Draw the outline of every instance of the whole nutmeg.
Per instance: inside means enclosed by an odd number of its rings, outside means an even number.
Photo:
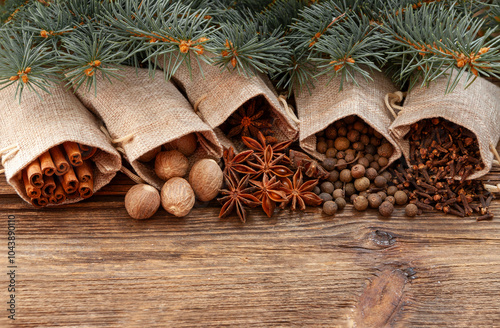
[[[365,174],[365,167],[361,164],[355,164],[351,169],[351,176],[356,179],[363,177]]]
[[[186,175],[189,166],[188,159],[179,151],[175,150],[171,150],[158,153],[156,157],[155,164],[155,171],[157,176],[161,179],[166,181],[173,177],[182,177]]]
[[[405,215],[409,217],[415,217],[418,213],[418,207],[414,204],[408,204],[405,208]]]
[[[357,179],[354,182],[355,189],[361,192],[362,191],[364,191],[368,189],[370,185],[370,181],[368,178],[364,177]]]
[[[371,194],[367,197],[369,204],[370,208],[378,208],[382,203],[382,198],[377,194]]]
[[[383,176],[379,175],[381,176],[377,176],[374,180],[374,183],[376,187],[381,188],[385,187],[387,183],[387,179]]]
[[[351,181],[353,177],[352,178],[351,171],[352,170],[347,169],[343,169],[340,173],[340,181],[347,183]]]
[[[157,147],[152,149],[144,154],[138,158],[138,161],[143,162],[148,162],[154,159],[156,156],[161,150],[161,146],[159,146]]]
[[[388,217],[392,214],[394,209],[394,205],[388,201],[384,201],[379,207],[379,212],[382,216],[387,217]]]
[[[173,141],[170,143],[173,148],[179,151],[184,155],[188,157],[192,155],[196,150],[197,146],[197,138],[195,133],[190,133]]]
[[[390,158],[392,155],[394,151],[394,149],[391,143],[387,142],[386,142],[382,144],[377,148],[377,154],[381,157]]]
[[[195,195],[189,183],[185,179],[178,177],[173,177],[164,184],[161,190],[161,203],[164,209],[168,212],[178,217],[182,217],[187,215],[193,207],[195,202]]]
[[[322,154],[326,152],[328,148],[328,146],[326,142],[324,141],[320,141],[318,142],[317,143],[316,149],[319,153],[323,153]]]
[[[337,205],[339,210],[340,210],[344,209],[347,204],[346,200],[343,198],[337,198],[336,197],[335,202]]]
[[[397,190],[394,195],[395,201],[397,205],[402,205],[406,204],[408,200],[408,196],[407,195],[404,191],[400,190]]]
[[[368,207],[368,199],[362,196],[359,196],[355,198],[353,202],[354,208],[359,211],[362,211],[367,209]]]
[[[378,175],[377,170],[371,167],[369,168],[367,168],[365,172],[365,176],[370,180],[374,180]]]
[[[350,145],[350,141],[347,138],[343,137],[339,137],[335,139],[335,148],[339,151],[343,151],[348,149]]]
[[[128,213],[132,218],[137,219],[146,219],[152,217],[157,211],[160,205],[160,195],[157,189],[149,185],[145,184],[138,184],[131,187],[125,196],[125,207]]]
[[[329,182],[330,181],[326,181],[320,184],[322,185],[320,187],[321,191],[326,193],[330,194],[334,191],[334,187],[333,183]]]
[[[336,203],[333,201],[326,201],[323,205],[323,212],[327,215],[334,215],[337,211],[338,207]]]
[[[188,180],[198,200],[205,202],[214,199],[217,195],[223,183],[223,172],[217,163],[212,159],[201,159],[194,164],[190,171]]]

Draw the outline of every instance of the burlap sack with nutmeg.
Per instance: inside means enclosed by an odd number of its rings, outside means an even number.
[[[171,79],[179,88],[185,92],[190,102],[199,113],[201,118],[213,129],[217,128],[241,106],[251,99],[261,96],[269,103],[271,112],[270,117],[274,119],[273,127],[277,141],[296,140],[298,133],[297,124],[291,119],[280,102],[276,91],[267,76],[260,74],[249,77],[242,76],[205,63],[200,60],[202,72],[193,57],[191,73],[185,64],[180,66]],[[216,132],[223,147],[235,146],[233,142],[228,139],[220,130]],[[159,66],[163,64],[163,60],[159,60]]]
[[[94,174],[94,192],[109,183],[121,166],[121,157],[100,129],[96,118],[86,109],[72,92],[60,84],[50,89],[51,95],[40,91],[41,98],[34,92],[24,89],[21,103],[14,97],[16,90],[16,85],[12,85],[0,91],[0,149],[11,148],[11,151],[4,153],[4,165],[7,181],[25,201],[30,202],[30,198],[26,194],[25,187],[20,176],[21,171],[42,154],[51,148],[67,141],[71,141],[98,148],[98,150],[91,160],[95,163]],[[68,199],[62,204],[78,202],[83,199],[79,198]]]
[[[119,80],[108,81],[98,77],[98,87],[96,97],[93,91],[89,92],[79,89],[76,93],[84,105],[92,111],[102,119],[113,140],[131,136],[118,145],[124,149],[126,158],[140,177],[160,190],[164,183],[155,173],[154,166],[154,161],[143,163],[138,160],[141,156],[158,147],[191,133],[196,133],[199,145],[196,152],[189,159],[210,158],[220,158],[222,154],[222,148],[215,134],[210,127],[198,117],[190,104],[171,82],[165,80],[159,71],[152,80],[147,69],[138,69],[131,67],[121,67],[124,69],[119,73],[124,76]]]
[[[374,71],[370,74],[374,81],[367,80],[359,74],[354,75],[358,84],[357,86],[352,80],[344,81],[342,90],[340,92],[340,78],[333,78],[330,82],[327,75],[320,76],[315,82],[315,87],[310,95],[307,89],[295,94],[296,105],[300,123],[300,146],[307,152],[319,160],[323,160],[327,157],[316,150],[317,139],[315,134],[325,129],[332,123],[351,115],[356,115],[386,138],[394,147],[394,153],[389,159],[389,165],[401,156],[401,152],[396,142],[388,132],[393,118],[384,105],[384,96],[388,93],[393,92],[397,89],[388,78],[382,73]]]
[[[492,167],[493,155],[490,149],[490,145],[497,145],[500,137],[500,87],[494,85],[483,78],[479,77],[467,88],[466,76],[464,75],[451,93],[445,93],[448,81],[448,76],[444,76],[431,83],[428,87],[422,86],[415,87],[407,95],[402,109],[390,127],[390,131],[400,146],[408,162],[410,147],[409,142],[405,137],[410,130],[411,125],[423,119],[439,117],[443,118],[470,130],[477,137],[482,161],[486,164],[483,170],[474,172],[468,179],[475,179],[488,173]],[[454,72],[452,78],[456,76]]]

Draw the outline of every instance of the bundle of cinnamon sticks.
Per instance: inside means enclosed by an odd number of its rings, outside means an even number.
[[[22,178],[28,197],[30,197],[32,205],[36,207],[43,207],[49,204],[58,204],[62,203],[67,199],[79,197],[84,198],[90,198],[93,194],[93,186],[94,182],[93,169],[91,158],[96,152],[96,148],[72,142],[64,142],[63,144],[52,148],[41,155],[26,167],[22,172]]]

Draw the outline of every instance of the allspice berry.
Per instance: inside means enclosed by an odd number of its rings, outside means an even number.
[[[336,129],[332,124],[325,129],[325,134],[326,138],[334,140],[336,137],[337,139],[337,131]]]
[[[313,194],[314,192],[317,196],[318,195],[321,193],[321,190],[319,186],[315,186],[313,190]]]
[[[335,158],[338,151],[336,150],[338,149],[336,149],[332,147],[333,148],[328,148],[325,154],[327,158]]]
[[[336,197],[335,202],[337,205],[339,210],[343,210],[347,204],[346,200],[343,198],[337,198]]]
[[[370,180],[374,180],[378,175],[377,170],[371,167],[367,169],[366,169],[365,173],[365,177],[366,177]]]
[[[154,159],[155,159],[156,155],[161,151],[161,146],[159,146],[147,152],[138,158],[138,161],[143,162],[148,162]]]
[[[318,143],[317,141],[316,149],[319,153],[323,154],[327,152],[328,147],[327,143],[324,141],[319,141]]]
[[[128,213],[132,218],[137,219],[146,219],[152,217],[157,211],[160,205],[160,195],[157,189],[149,185],[145,184],[138,184],[131,187],[125,196],[125,207]]]
[[[352,179],[351,170],[347,169],[343,169],[340,173],[340,178],[339,176],[340,181],[347,183],[351,181]]]
[[[395,200],[394,196],[387,196],[384,201],[390,202],[390,203],[394,205],[395,204]]]
[[[379,212],[382,216],[387,217],[388,217],[392,214],[394,209],[394,205],[391,203],[387,201],[385,201],[380,205],[379,210]]]
[[[377,194],[371,194],[367,197],[369,204],[370,208],[378,208],[382,203],[382,198]]]
[[[201,159],[194,164],[189,174],[189,182],[198,200],[205,202],[214,199],[217,195],[223,183],[223,172],[217,163],[212,159]]]
[[[322,182],[320,187],[321,191],[329,194],[333,193],[334,189],[334,184],[328,181],[324,181],[326,182]]]
[[[361,196],[359,196],[355,198],[353,204],[355,209],[359,211],[362,211],[367,209],[368,207],[368,201],[365,197]]]
[[[381,188],[385,187],[387,183],[387,181],[385,177],[381,176],[377,176],[374,180],[374,183],[376,187]]]
[[[333,170],[332,172],[331,170],[329,177],[328,176],[328,181],[332,182],[333,183],[334,183],[339,180],[340,174],[337,170]]]
[[[385,167],[389,162],[388,158],[384,157],[380,157],[377,162],[378,162],[379,166],[381,167]]]
[[[364,177],[357,179],[354,182],[355,189],[361,192],[362,191],[364,191],[368,189],[370,185],[370,182],[368,178]]]
[[[390,158],[392,155],[394,151],[394,149],[391,143],[387,142],[385,142],[377,148],[377,154],[381,157]]]
[[[362,157],[358,160],[358,164],[362,165],[365,169],[369,167],[370,163],[369,159],[366,157]]]
[[[404,191],[400,190],[397,190],[394,195],[395,201],[397,205],[402,205],[406,204],[408,200],[408,196],[407,195]]]
[[[418,213],[418,207],[414,204],[408,204],[405,208],[405,215],[409,217],[415,217]]]
[[[328,193],[323,192],[319,194],[319,198],[321,198],[323,202],[325,202],[333,200],[333,199],[332,195]]]
[[[391,196],[395,196],[394,195],[398,190],[399,189],[395,186],[389,186],[387,189],[387,195]]]
[[[340,151],[343,151],[349,148],[350,144],[350,142],[347,138],[343,137],[339,137],[335,139],[335,148]]]
[[[337,164],[337,160],[333,158],[326,158],[322,163],[323,168],[328,171],[331,171],[335,169],[335,165]]]
[[[155,171],[157,176],[161,179],[166,181],[173,177],[182,177],[186,175],[189,166],[188,159],[180,151],[176,150],[171,150],[158,153],[155,160]]]
[[[195,196],[194,192],[189,183],[185,179],[178,177],[174,177],[165,182],[161,190],[161,203],[164,209],[168,212],[178,217],[184,217],[190,212],[194,205],[195,201]]]
[[[352,143],[359,141],[360,135],[359,131],[355,130],[350,130],[347,134],[347,139]]]
[[[326,201],[323,205],[323,212],[327,215],[334,215],[337,211],[338,207],[336,203],[333,201]]]
[[[345,197],[349,197],[354,194],[356,193],[356,191],[355,187],[353,183],[348,183],[346,184],[345,185]]]
[[[356,179],[363,177],[365,174],[365,167],[361,164],[355,164],[351,169],[351,176]]]
[[[342,189],[335,189],[333,192],[333,199],[342,198],[346,197],[345,196],[344,190]]]
[[[197,146],[197,137],[195,133],[191,133],[175,140],[170,143],[172,147],[180,152],[187,157],[191,156],[196,150]]]

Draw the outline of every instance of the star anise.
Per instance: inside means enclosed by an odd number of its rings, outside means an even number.
[[[247,187],[249,179],[248,175],[243,178],[239,182],[228,175],[224,175],[226,183],[228,189],[224,189],[220,191],[223,197],[216,199],[223,205],[218,218],[222,218],[226,217],[233,212],[235,208],[238,215],[242,222],[246,222],[246,213],[244,205],[252,207],[258,206],[262,202],[252,194],[256,187]]]
[[[270,144],[266,139],[266,137],[259,131],[257,139],[252,138],[244,136],[242,136],[242,140],[245,145],[249,148],[254,151],[254,154],[262,159],[264,156],[264,152],[268,144]],[[290,146],[293,141],[285,141],[279,143],[271,144],[273,151],[273,155],[275,159],[286,150]],[[290,164],[290,159],[285,155],[282,159],[282,164]]]
[[[282,190],[282,186],[280,181],[274,175],[270,180],[267,175],[268,174],[264,174],[261,181],[250,180],[250,183],[256,186],[257,190],[254,194],[262,203],[262,207],[265,213],[270,217],[272,216],[276,207],[276,202],[283,202],[287,200],[286,193]]]
[[[238,172],[246,175],[251,174],[256,174],[257,172],[252,168],[244,164],[243,163],[251,157],[254,151],[250,150],[241,152],[237,155],[235,155],[233,147],[228,148],[224,149],[223,156],[225,166],[223,172],[228,175],[236,181],[239,181]]]
[[[318,162],[310,157],[304,153],[298,151],[290,150],[290,159],[293,167],[304,170],[305,175],[309,177],[316,178],[327,179],[329,176],[329,172],[322,167]]]
[[[283,185],[282,190],[286,193],[287,197],[287,201],[282,203],[281,206],[283,208],[291,202],[291,209],[296,210],[298,204],[298,209],[305,210],[306,204],[310,206],[318,206],[322,204],[322,199],[312,191],[319,181],[318,179],[309,181],[303,182],[303,177],[301,169],[297,169],[297,170],[293,177],[293,182],[286,178],[281,179],[282,185]]]
[[[263,109],[259,110],[255,114],[256,100],[253,100],[243,105],[234,113],[227,119],[227,123],[233,126],[230,130],[227,135],[230,138],[234,137],[241,134],[243,136],[252,136],[257,137],[259,130],[264,129],[271,132],[272,124],[269,119],[261,118],[265,113]]]
[[[279,177],[286,177],[292,175],[293,173],[289,168],[283,165],[280,165],[281,160],[284,158],[285,154],[281,154],[276,158],[273,159],[273,155],[274,153],[271,145],[267,145],[264,152],[262,160],[259,156],[253,156],[254,162],[251,161],[247,163],[256,170],[256,174],[252,178],[257,178],[263,174],[275,175]]]

